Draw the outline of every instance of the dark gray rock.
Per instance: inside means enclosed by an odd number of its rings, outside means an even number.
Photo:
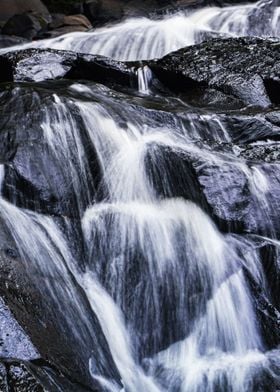
[[[35,259],[30,257],[29,249],[20,252],[12,238],[15,233],[16,228],[12,229],[8,227],[3,216],[3,206],[1,206],[0,233],[0,243],[5,245],[10,251],[0,251],[0,293],[4,295],[6,302],[26,332],[31,338],[40,353],[40,357],[48,361],[49,367],[54,369],[55,377],[51,377],[60,385],[59,373],[69,378],[76,387],[63,389],[68,392],[80,392],[86,390],[98,390],[98,382],[91,377],[88,366],[90,357],[95,372],[115,379],[119,379],[106,342],[96,317],[92,312],[85,296],[69,272],[61,273],[61,265],[56,264],[54,259],[48,257],[47,242],[39,244],[42,259],[45,263],[36,263]],[[39,236],[42,232],[39,224],[37,228]],[[39,378],[43,380],[48,378],[47,373],[43,378]],[[33,239],[38,243],[39,239]],[[38,373],[43,372],[39,368]],[[46,372],[51,376],[52,372]],[[45,380],[44,384],[50,384]],[[60,390],[53,388],[49,390]]]
[[[43,213],[62,216],[79,216],[91,203],[100,180],[100,168],[95,158],[96,154],[89,141],[89,136],[79,115],[71,105],[70,110],[67,114],[68,107],[65,101],[65,110],[59,110],[64,107],[56,104],[55,98],[42,88],[34,90],[27,87],[15,87],[0,94],[0,105],[2,113],[0,120],[1,130],[0,135],[2,142],[0,149],[0,162],[5,164],[5,175],[2,192],[5,197],[16,205]],[[54,138],[57,130],[50,124],[50,115],[57,128],[62,127],[66,121],[69,125],[68,144],[51,148],[50,143],[42,127],[44,123],[46,133],[52,134]],[[83,165],[88,175],[82,174],[78,153],[79,148],[84,150]],[[75,144],[74,134],[81,145]],[[66,166],[65,159],[71,159]],[[14,110],[15,104],[18,108],[15,114]],[[19,130],[18,123],[23,124]],[[69,170],[73,173],[69,177]]]
[[[25,13],[21,14],[17,14],[13,16],[7,21],[2,30],[2,33],[6,35],[18,36],[30,40],[34,39],[42,30],[46,29],[49,20],[44,18],[43,16],[30,13]]]
[[[113,21],[121,19],[123,15],[123,6],[124,4],[120,1],[117,2],[113,0],[88,0],[90,1],[85,1],[83,5],[85,14],[90,21],[95,24],[104,24]]]
[[[243,149],[241,151],[240,156],[247,160],[259,162],[260,161],[270,163],[276,162],[280,162],[280,144],[278,143],[267,143],[269,144],[255,145],[248,145]]]
[[[185,48],[170,54],[161,59],[149,62],[149,65],[156,77],[164,84],[177,91],[187,90],[191,88],[206,88],[210,86],[214,88],[230,94],[239,99],[246,105],[250,105],[266,107],[273,103],[277,103],[280,97],[275,93],[279,87],[280,67],[280,42],[276,40],[265,40],[254,38],[230,38],[228,39],[215,39],[193,46]]]
[[[25,12],[34,12],[48,18],[50,21],[50,15],[47,8],[45,6],[41,0],[1,0],[0,7],[0,21],[6,21],[15,15],[21,14]]]
[[[39,383],[33,376],[26,368],[23,364],[17,363],[9,364],[7,374],[9,391],[18,392],[44,392],[43,387]]]
[[[180,50],[170,54],[159,60],[151,61],[147,63],[162,86],[181,94],[181,98],[196,106],[230,109],[239,109],[243,106],[253,106],[266,108],[279,102],[280,54],[279,49],[280,45],[279,41],[253,38],[232,38],[230,39],[213,39],[207,42]],[[137,84],[135,69],[141,66],[140,62],[128,63],[115,61],[101,56],[86,55],[54,50],[29,49],[0,55],[0,66],[3,71],[0,77],[0,81],[40,81],[58,79],[84,79],[91,80],[105,84],[118,84],[128,86]]]
[[[0,64],[2,72],[0,78],[0,82],[15,81],[31,81],[35,82],[58,79],[86,79],[104,83],[117,83],[129,85],[131,80],[132,75],[131,68],[126,64],[101,56],[77,54],[70,52],[53,50],[29,49],[27,50],[12,52],[0,55]]]
[[[0,390],[3,392],[9,392],[8,380],[7,379],[7,372],[6,368],[4,364],[0,363]]]
[[[212,208],[215,216],[216,216],[229,225],[230,230],[238,230],[270,236],[280,236],[279,215],[279,211],[278,207],[280,200],[279,185],[280,181],[279,172],[279,164],[265,164],[261,163],[251,166],[249,163],[245,171],[239,165],[232,162],[225,162],[218,165],[206,163],[195,163],[197,170],[198,180],[201,185],[207,201]],[[264,186],[266,190],[261,189]]]
[[[269,350],[276,348],[280,343],[280,314],[278,310],[272,305],[262,289],[255,280],[251,277],[249,270],[244,274],[246,274],[250,287],[252,293],[253,301],[254,306],[260,330],[264,340],[265,345]]]

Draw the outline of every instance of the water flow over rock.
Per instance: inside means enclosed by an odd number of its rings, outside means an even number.
[[[241,5],[223,8],[215,7],[210,7],[192,11],[181,12],[154,19],[142,18],[128,19],[120,23],[100,28],[88,33],[70,33],[61,37],[30,44],[37,47],[70,50],[85,53],[98,54],[119,60],[128,61],[153,59],[161,57],[186,46],[201,42],[208,38],[236,36],[260,36],[264,37],[279,36],[279,6],[276,1],[268,0],[260,0],[257,4]]]
[[[0,258],[0,292],[29,335],[47,365],[31,369],[49,390],[122,392],[238,392],[275,391],[280,388],[279,333],[280,318],[277,308],[278,281],[270,282],[271,276],[279,274],[280,202],[279,156],[275,151],[279,145],[279,116],[275,91],[278,74],[278,41],[254,39],[216,39],[156,61],[125,64],[98,57],[52,51],[35,50],[4,54],[0,57],[12,70],[11,82],[19,75],[18,83],[1,84],[0,100],[3,143],[0,147],[0,221],[1,235]],[[277,34],[278,9],[273,2],[263,1],[257,5],[206,9],[156,20],[140,19],[132,20],[87,34],[72,34],[59,39],[32,44],[104,54],[123,59],[156,57],[212,34]],[[229,93],[228,82],[237,80],[230,92],[242,106],[230,106],[231,110],[213,113],[210,103],[207,110],[186,104],[186,95],[174,96],[175,86],[164,86],[163,75],[170,68],[186,82],[183,87],[199,86],[199,99],[215,89],[225,96]],[[239,59],[249,62],[248,80],[238,66]],[[267,18],[265,24],[257,26],[253,20],[260,13]],[[92,82],[61,80],[55,84],[48,79],[83,78]],[[260,97],[253,93],[247,101],[250,85],[264,93]],[[137,70],[138,90],[129,84],[132,69],[135,80]],[[275,62],[269,62],[269,53],[275,54]],[[113,83],[116,75],[121,75],[117,85]],[[35,53],[37,57],[29,60],[28,53]],[[52,64],[61,64],[53,73]],[[105,79],[98,78],[106,71]]]

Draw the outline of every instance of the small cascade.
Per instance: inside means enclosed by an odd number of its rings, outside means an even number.
[[[186,46],[201,42],[209,38],[223,37],[250,36],[256,35],[262,37],[279,36],[279,27],[280,8],[274,0],[261,0],[257,3],[248,5],[238,5],[221,8],[217,7],[206,7],[198,10],[185,12],[181,11],[174,14],[167,15],[161,18],[153,19],[144,18],[128,19],[123,22],[107,27],[98,28],[92,32],[86,33],[74,32],[57,38],[40,41],[24,46],[29,47],[51,48],[85,53],[98,54],[124,61],[145,60],[159,58],[171,52]]]
[[[138,91],[143,94],[149,94],[149,87],[152,80],[152,73],[149,67],[147,66],[143,66],[145,67],[140,68],[137,70],[138,82]]]
[[[248,5],[238,5],[226,7],[206,7],[198,10],[185,12],[181,11],[174,14],[167,15],[161,18],[153,19],[144,18],[128,19],[123,22],[106,27],[98,28],[92,32],[84,33],[77,32],[64,35],[57,38],[38,41],[20,47],[30,47],[49,48],[102,55],[112,58],[125,61],[144,60],[159,58],[171,52],[189,45],[202,42],[207,38],[244,36],[279,37],[279,26],[280,8],[274,0],[261,0],[257,3]],[[8,50],[1,49],[0,53]],[[14,49],[19,49],[15,45]]]

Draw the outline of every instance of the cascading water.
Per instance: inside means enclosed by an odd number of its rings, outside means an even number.
[[[163,18],[152,19],[144,18],[128,19],[123,22],[104,28],[100,28],[88,33],[71,33],[57,38],[35,43],[37,47],[59,49],[102,55],[116,59],[129,61],[159,58],[171,52],[186,46],[201,42],[210,37],[225,36],[247,36],[254,35],[266,37],[271,36],[279,36],[279,24],[280,8],[275,1],[261,0],[257,3],[252,5],[240,5],[222,8],[216,7],[209,7],[190,12],[180,12],[168,15]]]
[[[257,227],[258,238],[272,243],[278,248],[273,218],[274,203],[269,167],[247,162],[233,150],[225,152],[211,149],[208,143],[231,144],[232,138],[227,128],[215,114],[201,113],[184,121],[171,112],[171,122],[166,122],[163,117],[153,117],[149,108],[139,112],[139,100],[148,100],[152,75],[148,67],[138,68],[138,92],[132,104],[124,105],[130,95],[93,83],[66,83],[61,86],[43,85],[34,90],[29,84],[17,86],[11,93],[1,92],[0,100],[8,109],[30,96],[32,104],[39,107],[34,115],[22,111],[22,105],[18,104],[18,116],[22,121],[28,148],[32,147],[42,163],[40,171],[32,161],[18,164],[16,175],[29,179],[36,175],[46,184],[42,198],[49,203],[25,203],[15,182],[10,180],[13,164],[0,165],[0,222],[15,245],[24,271],[41,297],[47,298],[48,317],[63,325],[60,340],[69,337],[69,364],[75,351],[77,357],[72,368],[83,373],[87,385],[105,392],[256,392],[264,379],[277,380],[279,376],[279,351],[269,349],[263,339],[252,289],[251,279],[266,292],[267,285],[259,250],[249,229]],[[134,19],[88,33],[77,33],[31,44],[35,46],[96,53],[127,60],[154,58],[201,40],[209,34],[248,35],[258,29],[260,35],[278,35],[279,8],[273,7],[269,25],[254,26],[254,13],[259,11],[261,3],[252,5],[218,8],[214,7],[187,13],[172,14],[159,20]],[[236,177],[246,183],[246,197],[251,201],[246,207],[245,218],[253,216],[247,226],[248,236],[233,235],[219,228],[219,213],[223,213],[223,200],[228,197],[228,187],[237,182]],[[210,182],[220,203],[218,211],[210,208],[207,198],[199,196],[212,167],[217,174]],[[20,140],[16,153],[25,157],[24,142]],[[33,127],[37,131],[35,140],[29,137]],[[239,210],[234,206],[230,212],[234,218]],[[201,183],[194,179],[196,173],[202,177]],[[58,202],[66,206],[61,211],[57,209]],[[219,181],[226,183],[225,191]]]

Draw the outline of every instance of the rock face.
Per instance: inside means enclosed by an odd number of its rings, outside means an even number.
[[[201,88],[211,87],[224,93],[229,94],[248,105],[267,107],[272,103],[279,103],[279,97],[276,92],[279,87],[280,65],[280,43],[276,40],[264,40],[253,38],[237,39],[214,39],[195,46],[189,47],[170,54],[161,59],[150,63],[150,67],[159,80],[168,85],[172,89],[179,91],[186,90],[201,86]]]

